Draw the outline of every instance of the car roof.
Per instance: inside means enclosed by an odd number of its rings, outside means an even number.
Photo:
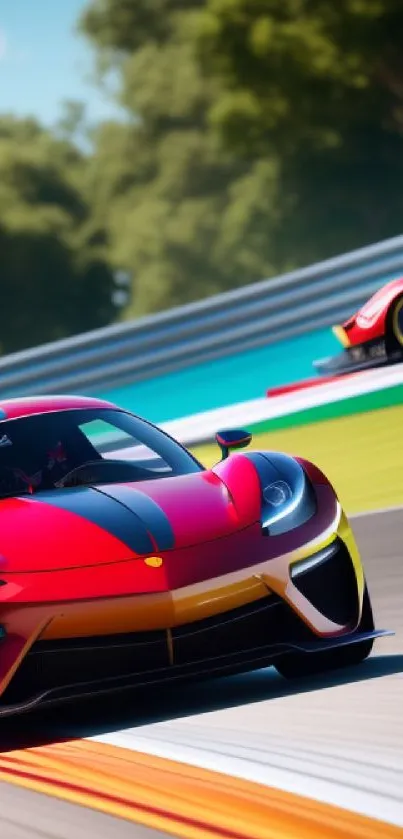
[[[119,410],[113,403],[95,398],[80,396],[54,395],[48,395],[44,396],[34,396],[0,400],[0,420],[12,419],[19,418],[33,414],[46,413],[76,409],[81,409],[102,408]]]

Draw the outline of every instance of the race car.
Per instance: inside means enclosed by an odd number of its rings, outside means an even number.
[[[151,423],[103,400],[72,396],[46,397],[0,401],[0,715],[26,711],[42,705],[173,680],[230,674],[274,665],[282,676],[293,677],[359,663],[369,655],[375,638],[388,633],[375,630],[371,604],[357,545],[333,487],[322,472],[311,462],[277,452],[244,452],[252,437],[247,431],[234,429],[216,433],[222,457],[212,469],[205,468],[192,453]]]
[[[315,362],[314,366],[321,375],[338,374],[362,370],[367,368],[378,367],[403,361],[403,277],[387,283],[368,300],[358,312],[341,325],[333,326],[333,331],[344,348],[342,352],[334,357]]]

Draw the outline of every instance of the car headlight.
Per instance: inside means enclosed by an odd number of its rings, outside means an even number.
[[[310,481],[301,465],[291,457],[276,453],[264,455],[265,465],[259,469],[262,485],[262,527],[269,535],[281,535],[300,526],[308,521],[316,513],[316,504],[315,495]]]

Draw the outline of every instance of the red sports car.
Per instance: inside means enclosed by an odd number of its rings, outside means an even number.
[[[344,352],[340,353],[335,357],[316,362],[314,366],[322,374],[337,374],[395,363],[403,361],[403,277],[390,282],[377,291],[363,306],[358,312],[341,325],[333,327],[334,332],[344,348]]]
[[[386,633],[375,630],[368,591],[356,543],[332,486],[318,468],[308,462],[276,452],[228,453],[248,445],[252,436],[243,430],[217,433],[222,459],[213,469],[205,469],[192,454],[157,427],[105,401],[76,397],[38,397],[0,402],[0,715],[20,712],[36,706],[145,684],[243,671],[274,665],[281,674],[291,677],[360,662],[369,654],[375,637]]]

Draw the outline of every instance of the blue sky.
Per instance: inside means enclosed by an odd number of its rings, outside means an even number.
[[[91,82],[89,78],[93,68],[93,56],[89,44],[74,32],[75,23],[86,4],[86,0],[0,0],[0,113],[13,113],[20,116],[33,115],[46,125],[53,125],[60,116],[60,103],[64,100],[79,100],[87,103],[89,118],[93,121],[108,117],[113,111],[112,107]]]

